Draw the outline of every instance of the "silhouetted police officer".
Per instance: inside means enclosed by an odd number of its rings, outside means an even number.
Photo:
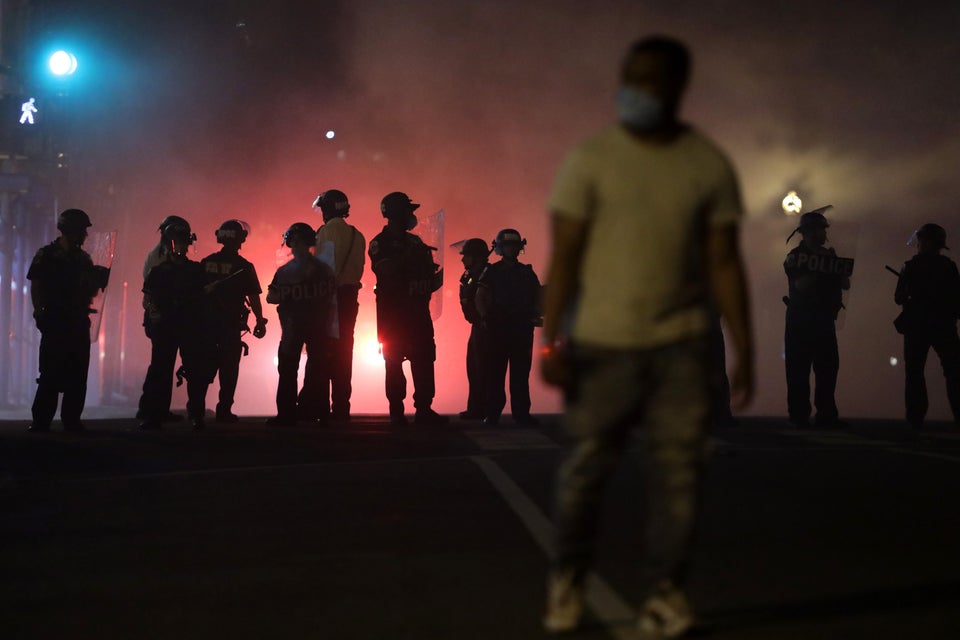
[[[222,223],[215,233],[217,242],[224,246],[221,250],[202,259],[201,263],[207,276],[207,282],[214,285],[211,294],[212,327],[216,346],[216,361],[220,386],[218,403],[216,407],[216,421],[222,423],[236,423],[240,419],[231,411],[238,381],[240,361],[246,346],[242,340],[243,333],[249,331],[248,318],[251,310],[256,318],[252,334],[259,339],[266,335],[266,324],[260,299],[261,288],[254,265],[241,256],[238,252],[250,233],[247,224],[233,218]]]
[[[924,372],[928,353],[931,346],[939,357],[946,382],[948,400],[956,423],[960,427],[960,339],[957,332],[957,320],[960,315],[960,276],[955,262],[940,253],[946,247],[946,231],[939,225],[927,222],[914,233],[918,244],[918,254],[905,263],[900,273],[895,294],[895,302],[904,308],[896,323],[897,329],[904,337],[905,387],[906,419],[911,426],[921,429],[928,409],[928,398]]]
[[[151,359],[148,368],[147,376],[156,386],[151,388],[163,408],[162,422],[178,421],[183,417],[171,412],[170,407],[177,352],[176,348],[171,349],[171,345],[164,335],[151,336],[149,330],[146,335],[151,341]],[[163,219],[158,228],[160,238],[157,244],[146,256],[143,268],[143,278],[145,283],[150,272],[157,266],[173,259],[173,236],[185,234],[191,245],[197,238],[192,232],[188,221],[178,215],[169,215]],[[149,296],[145,292],[142,303],[144,310],[144,326],[146,331],[148,324],[147,319],[150,312]],[[142,420],[147,418],[143,405],[143,395],[135,417]],[[166,380],[165,390],[161,389],[158,380]],[[153,421],[151,416],[150,427]]]
[[[146,332],[152,343],[152,357],[147,373],[140,402],[141,429],[159,429],[168,412],[171,392],[169,372],[175,363],[177,351],[181,354],[182,366],[176,377],[187,379],[187,410],[193,429],[198,430],[205,427],[205,402],[207,390],[215,375],[216,367],[216,355],[210,295],[213,285],[209,285],[202,264],[190,259],[186,254],[195,237],[188,226],[176,224],[169,227],[165,233],[170,242],[168,259],[151,268],[144,284],[146,310],[144,324]]]
[[[350,400],[352,392],[352,370],[355,327],[359,309],[358,298],[366,255],[366,241],[361,232],[344,220],[348,217],[350,207],[347,197],[342,191],[334,189],[321,193],[314,202],[314,207],[320,209],[324,223],[316,232],[316,255],[320,255],[324,243],[331,242],[334,248],[334,270],[337,286],[338,339],[332,341],[330,358],[323,369],[320,384],[319,410],[323,414],[330,410],[330,398],[332,394],[332,416],[334,420],[345,422],[350,420]]]
[[[465,270],[460,279],[459,297],[462,312],[470,327],[470,333],[467,346],[466,365],[468,384],[467,409],[459,414],[460,419],[483,419],[485,415],[485,385],[487,375],[483,371],[484,355],[486,348],[486,332],[476,305],[476,297],[479,279],[487,265],[490,252],[486,242],[479,238],[472,238],[465,241],[461,249],[462,262]]]
[[[485,370],[488,374],[486,389],[485,423],[497,424],[506,402],[504,380],[509,364],[509,384],[512,416],[515,422],[522,424],[536,424],[537,420],[530,415],[529,373],[532,363],[533,333],[535,326],[542,324],[540,302],[540,282],[531,266],[518,262],[518,256],[527,243],[515,229],[502,229],[493,242],[493,251],[502,258],[486,268],[480,278],[476,301],[480,317],[488,333]]]
[[[57,224],[60,235],[56,240],[40,249],[33,259],[26,276],[31,282],[31,297],[37,329],[41,332],[38,385],[32,408],[32,423],[28,430],[35,432],[47,432],[56,412],[59,393],[64,393],[60,414],[65,431],[82,431],[84,427],[80,419],[84,406],[91,344],[90,325],[91,301],[98,289],[103,290],[107,285],[109,270],[104,267],[94,266],[89,255],[81,248],[87,236],[87,229],[91,224],[88,214],[79,209],[67,209],[59,214]]]
[[[315,419],[324,422],[325,416],[317,411],[316,399],[319,394],[318,383],[319,376],[307,376],[305,371],[303,390],[298,398],[297,378],[301,353],[306,348],[308,363],[321,361],[328,357],[330,338],[329,334],[335,296],[335,277],[332,268],[310,253],[315,241],[315,232],[308,223],[298,222],[288,228],[283,237],[284,244],[293,251],[293,259],[278,269],[268,288],[266,299],[268,303],[278,305],[278,313],[281,326],[281,336],[278,352],[277,416],[267,419],[267,424],[275,426],[295,426],[299,417]],[[319,368],[310,364],[313,370],[322,369],[322,363]]]
[[[406,382],[402,367],[403,359],[409,360],[415,389],[413,395],[416,422],[420,424],[442,424],[448,420],[431,409],[435,391],[434,363],[436,354],[433,324],[429,307],[431,294],[442,286],[442,272],[433,261],[432,250],[418,237],[408,232],[418,224],[414,212],[419,206],[404,193],[392,192],[381,200],[381,213],[389,221],[382,231],[370,243],[369,252],[371,267],[377,278],[376,288],[377,328],[385,364],[385,387],[391,422],[396,425],[405,424],[404,405]]]
[[[784,267],[788,280],[789,293],[786,299],[785,356],[789,420],[796,426],[808,426],[811,412],[810,397],[810,372],[812,367],[815,378],[814,404],[816,408],[815,424],[819,427],[838,427],[844,424],[839,419],[835,397],[839,360],[835,321],[842,306],[842,290],[849,288],[849,275],[838,268],[840,264],[834,250],[825,246],[829,224],[823,213],[829,206],[803,214],[795,231],[801,234],[801,243],[787,254]]]

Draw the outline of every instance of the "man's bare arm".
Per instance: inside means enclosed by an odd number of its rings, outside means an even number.
[[[707,240],[707,266],[710,285],[715,306],[724,319],[735,351],[731,379],[731,397],[734,408],[741,409],[749,405],[754,393],[754,369],[753,365],[754,351],[750,312],[749,298],[744,270],[739,248],[738,226],[732,224],[709,229]]]

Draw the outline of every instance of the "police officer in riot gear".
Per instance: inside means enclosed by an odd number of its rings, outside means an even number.
[[[189,222],[179,215],[168,215],[163,219],[158,228],[160,238],[157,244],[146,256],[143,268],[144,283],[153,268],[172,259],[173,237],[185,235],[191,244],[196,241],[196,235],[192,232]],[[171,353],[169,344],[156,344],[155,338],[150,338],[152,344],[151,361],[147,371],[150,378],[150,368],[154,368],[153,375],[169,381],[167,385],[168,389],[163,395],[162,404],[166,406],[162,422],[181,421],[181,416],[170,411],[173,380],[177,354],[176,349]],[[148,327],[146,318],[150,311],[148,295],[144,294],[142,302],[145,314],[144,327]],[[136,419],[146,419],[141,400],[141,404],[136,414]],[[160,392],[158,387],[155,392]]]
[[[842,264],[833,248],[826,248],[828,222],[823,213],[829,206],[803,214],[798,226],[788,239],[799,231],[802,241],[788,253],[784,265],[788,281],[789,292],[785,300],[787,304],[785,332],[785,363],[788,394],[787,402],[790,422],[797,426],[805,427],[810,425],[810,373],[812,368],[815,379],[814,404],[816,408],[815,425],[819,427],[840,427],[846,424],[839,420],[835,397],[835,391],[839,366],[839,357],[835,322],[842,305],[842,292],[850,286],[849,273],[838,267]]]
[[[960,427],[960,339],[957,332],[957,321],[960,316],[960,275],[956,264],[940,252],[946,248],[946,230],[938,224],[926,223],[915,232],[918,249],[917,254],[903,265],[895,292],[895,302],[903,307],[903,311],[894,324],[904,337],[905,389],[906,419],[911,426],[920,429],[923,425],[928,407],[928,398],[924,372],[928,353],[932,347],[939,357],[946,382],[948,400],[956,423]]]
[[[319,255],[324,243],[331,242],[334,248],[334,270],[337,286],[338,339],[331,342],[331,354],[320,380],[319,411],[325,414],[330,408],[330,398],[332,394],[332,416],[335,421],[346,422],[350,420],[350,399],[352,392],[352,373],[354,334],[359,308],[358,299],[366,255],[366,241],[361,232],[345,221],[349,214],[350,205],[346,195],[342,191],[331,189],[320,194],[314,202],[314,207],[320,210],[325,223],[317,230],[315,255]]]
[[[150,271],[160,263],[170,259],[171,255],[171,234],[174,232],[180,233],[182,229],[186,228],[190,234],[191,242],[196,242],[196,235],[189,231],[191,225],[182,217],[175,215],[168,215],[161,223],[158,228],[160,235],[160,239],[155,247],[148,253],[144,263],[143,272],[143,277],[145,281]]]
[[[284,244],[293,251],[293,259],[278,269],[268,287],[266,302],[277,305],[281,328],[281,336],[278,352],[277,416],[267,419],[268,426],[295,426],[300,416],[313,418],[325,423],[325,416],[317,411],[316,400],[319,394],[318,383],[320,376],[307,375],[307,371],[317,371],[323,368],[322,362],[328,357],[330,339],[329,334],[335,300],[335,278],[332,268],[310,253],[315,241],[315,232],[308,223],[298,222],[288,228],[283,237]],[[303,390],[298,397],[297,377],[301,353],[305,346],[308,362],[304,378]]]
[[[516,229],[502,229],[493,241],[493,251],[502,258],[486,268],[480,278],[476,299],[476,304],[481,320],[487,331],[487,347],[484,352],[486,363],[484,369],[488,375],[486,387],[485,423],[497,424],[505,405],[504,380],[509,364],[509,382],[512,418],[516,423],[532,425],[538,422],[530,413],[529,373],[532,363],[533,333],[535,326],[541,325],[540,282],[531,266],[519,262],[518,257],[527,242]]]
[[[479,238],[471,238],[464,242],[461,249],[462,262],[465,270],[460,279],[459,298],[464,317],[471,326],[467,347],[466,366],[468,385],[468,397],[466,410],[460,413],[459,418],[467,420],[482,420],[485,416],[485,393],[486,375],[483,370],[484,354],[487,348],[486,341],[486,332],[476,306],[476,297],[479,279],[487,265],[490,252],[486,242]]]
[[[415,389],[413,396],[416,424],[444,424],[449,420],[431,409],[435,393],[434,363],[436,356],[433,324],[429,307],[431,294],[442,286],[442,270],[433,262],[432,248],[410,232],[418,224],[414,211],[420,206],[402,192],[391,192],[381,200],[381,212],[388,224],[370,243],[369,252],[371,267],[377,278],[376,288],[377,328],[385,363],[385,392],[388,400],[391,424],[398,425],[406,424],[404,413],[404,400],[406,396],[406,380],[402,367],[403,360],[409,360]]]
[[[215,286],[208,283],[203,266],[187,257],[187,251],[196,238],[187,224],[173,223],[162,234],[170,241],[167,250],[168,258],[151,269],[144,283],[145,307],[144,329],[152,344],[151,360],[144,383],[140,404],[141,429],[159,429],[168,413],[171,395],[171,377],[178,350],[182,361],[182,367],[177,373],[178,385],[187,378],[187,410],[193,429],[198,430],[205,427],[205,402],[207,390],[214,377],[216,369],[215,339],[212,324],[211,298],[208,294]]]
[[[242,340],[243,333],[249,331],[248,318],[251,310],[256,320],[252,333],[258,340],[266,334],[266,320],[263,315],[260,297],[261,289],[254,265],[239,255],[239,251],[249,234],[248,226],[239,220],[231,219],[222,223],[215,233],[217,242],[223,246],[221,250],[200,260],[209,283],[214,285],[211,294],[212,325],[216,343],[216,360],[220,386],[219,399],[216,409],[216,421],[222,423],[236,423],[240,419],[231,411],[238,379],[240,362],[245,346]]]
[[[41,332],[38,385],[32,408],[32,423],[29,428],[33,432],[48,432],[57,408],[59,394],[64,393],[60,413],[64,431],[82,431],[84,427],[80,419],[85,400],[90,352],[90,304],[97,291],[107,287],[109,270],[100,266],[94,266],[90,257],[82,248],[91,223],[87,214],[81,209],[67,209],[59,214],[57,224],[60,235],[56,240],[40,249],[33,259],[26,276],[31,282],[31,297],[37,329]]]

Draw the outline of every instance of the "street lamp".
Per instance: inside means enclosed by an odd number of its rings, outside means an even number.
[[[795,215],[800,212],[803,203],[795,191],[790,191],[783,199],[781,204],[784,212],[787,215]]]

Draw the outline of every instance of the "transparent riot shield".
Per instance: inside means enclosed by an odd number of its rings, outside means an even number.
[[[438,272],[442,277],[444,265],[444,251],[438,249],[444,246],[444,233],[445,211],[442,209],[430,216],[420,217],[417,229],[417,234],[431,249],[434,261],[438,266]],[[430,304],[431,316],[435,321],[442,315],[443,290],[442,286],[432,293]]]
[[[94,265],[111,268],[114,255],[118,232],[114,230],[107,232],[90,232],[84,244],[84,249],[90,255]],[[98,342],[106,294],[105,290],[98,290],[90,305],[91,312],[91,320],[90,335],[91,343]]]

